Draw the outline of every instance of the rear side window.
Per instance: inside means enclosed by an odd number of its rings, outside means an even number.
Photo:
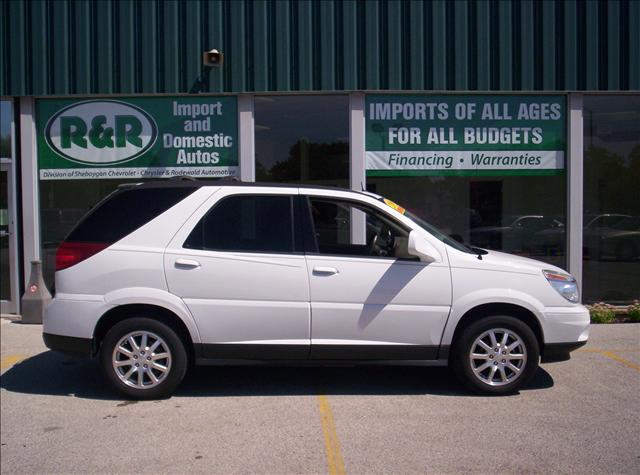
[[[159,188],[146,188],[118,190],[97,205],[71,232],[65,241],[70,242],[87,242],[114,243],[141,227],[179,202],[194,191],[193,187]]]
[[[223,251],[292,253],[294,248],[293,227],[293,216],[292,197],[279,195],[240,195],[225,198],[215,205],[196,226],[184,243],[185,248]]]

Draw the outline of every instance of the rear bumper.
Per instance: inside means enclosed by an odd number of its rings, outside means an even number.
[[[64,336],[47,333],[43,333],[43,339],[46,346],[51,350],[77,356],[92,357],[95,353],[94,348],[93,339]]]
[[[544,345],[541,357],[541,363],[548,363],[566,361],[570,359],[570,352],[575,350],[583,346],[587,343],[587,339],[583,341],[562,343],[549,343]]]

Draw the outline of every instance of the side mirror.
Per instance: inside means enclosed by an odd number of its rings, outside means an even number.
[[[425,239],[416,232],[418,231],[412,230],[409,235],[408,242],[408,251],[410,255],[419,257],[420,261],[428,263],[434,262],[440,259],[440,256],[437,250]]]

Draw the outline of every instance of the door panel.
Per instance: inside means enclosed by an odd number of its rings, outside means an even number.
[[[448,266],[442,265],[435,266],[417,262],[387,259],[308,256],[307,263],[309,271],[312,314],[312,357],[325,357],[331,353],[336,357],[349,357],[338,355],[339,349],[325,347],[329,345],[369,345],[371,357],[383,357],[384,353],[376,345],[419,345],[421,349],[407,350],[408,354],[415,350],[415,358],[420,358],[419,354],[431,354],[433,349],[437,350],[450,307],[450,275]],[[313,272],[314,267],[332,267],[338,270],[337,274],[321,275]],[[399,348],[388,348],[390,358],[401,358]],[[360,356],[367,356],[367,351],[362,349]]]
[[[257,187],[240,194],[225,189],[213,195],[209,202],[189,219],[182,230],[175,236],[165,253],[164,264],[169,291],[183,299],[193,315],[201,337],[203,357],[216,358],[274,359],[287,358],[304,358],[308,356],[310,341],[310,304],[306,261],[303,254],[294,252],[302,245],[295,236],[293,196],[281,190],[266,191]]]
[[[165,266],[169,291],[183,299],[193,315],[199,330],[203,344],[284,345],[290,346],[289,352],[279,352],[280,357],[298,358],[307,356],[310,336],[310,314],[309,295],[304,256],[291,255],[283,256],[188,250],[174,251],[165,253]],[[237,358],[239,353],[231,347],[203,347],[216,357],[224,357],[222,350],[227,349]],[[261,348],[260,357],[269,358],[276,355],[275,349]],[[176,262],[181,259],[199,262],[199,267],[188,267]],[[255,352],[257,348],[247,348],[248,352]]]
[[[423,263],[408,254],[408,229],[382,210],[383,205],[375,207],[354,201],[312,196],[308,198],[309,214],[313,225],[314,251],[307,255],[307,271],[309,276],[312,320],[311,331],[311,358],[384,359],[436,359],[441,337],[451,305],[451,279],[447,262]]]

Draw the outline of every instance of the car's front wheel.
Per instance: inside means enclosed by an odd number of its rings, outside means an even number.
[[[100,358],[102,368],[108,380],[116,390],[128,397],[136,399],[154,399],[170,395],[180,383],[185,376],[188,364],[188,357],[183,343],[175,331],[163,323],[149,318],[131,318],[119,322],[110,329],[103,340]]]
[[[475,321],[463,329],[452,350],[452,362],[455,373],[464,384],[478,392],[494,394],[504,394],[514,392],[531,379],[538,367],[540,352],[536,336],[528,325],[519,319],[508,316],[491,316]]]

